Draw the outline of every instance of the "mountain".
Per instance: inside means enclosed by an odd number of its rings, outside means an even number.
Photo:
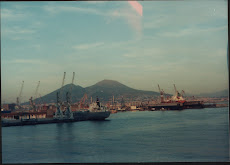
[[[85,94],[87,94],[88,99],[87,100],[89,103],[91,96],[94,101],[97,97],[101,100],[100,101],[104,103],[112,100],[112,99],[114,95],[115,101],[116,101],[120,102],[122,97],[126,100],[135,100],[144,99],[148,98],[159,97],[159,93],[157,92],[151,91],[137,90],[129,87],[117,81],[111,80],[103,80],[91,86],[84,88],[78,85],[73,85],[72,88],[72,102],[74,103],[79,102],[84,95]],[[40,103],[41,101],[44,103],[56,103],[57,93],[61,89],[58,89],[42,97],[35,100],[36,103]],[[223,90],[223,91],[212,93],[206,93],[198,95],[196,96],[207,97],[224,97],[228,96],[228,90]],[[62,100],[65,101],[66,99],[66,92],[68,92],[70,88],[71,84],[66,84],[68,85],[63,86],[62,93]],[[171,96],[173,95],[166,94],[166,98],[167,96]],[[187,92],[185,96],[190,96]],[[22,103],[25,104],[29,104],[29,102],[25,102],[27,103]]]
[[[91,96],[95,101],[96,97],[97,97],[103,102],[111,101],[114,95],[116,101],[117,100],[121,100],[122,95],[125,99],[130,99],[143,98],[160,96],[158,92],[149,91],[137,90],[129,87],[117,81],[111,80],[103,80],[91,86],[84,88],[80,86],[76,85],[73,85],[72,90],[72,102],[74,103],[80,101],[81,99],[84,95],[86,93],[88,97],[88,101],[90,101]],[[36,104],[42,101],[43,103],[47,103],[56,102],[57,94],[57,92],[61,90],[59,89],[56,90],[42,97],[35,100]],[[68,85],[63,86],[62,93],[62,100],[66,100],[66,92],[69,91],[70,87],[71,84],[66,84]],[[28,104],[30,102],[28,102],[24,104]]]
[[[85,88],[88,96],[95,98],[98,96],[102,101],[109,101],[114,96],[115,98],[123,96],[125,98],[132,98],[132,99],[140,97],[154,96],[159,95],[159,93],[150,91],[137,90],[129,87],[118,82],[119,81],[109,80],[103,80],[93,85]]]
[[[218,91],[219,92],[205,93],[199,95],[199,96],[204,97],[228,97],[228,92],[229,92],[227,88],[226,90]]]
[[[42,101],[44,103],[56,103],[57,97],[57,92],[60,92],[60,88],[50,93],[45,95],[40,98],[35,99],[34,102],[39,103]],[[72,101],[73,103],[79,101],[79,97],[80,98],[84,95],[85,91],[85,88],[82,87],[78,85],[74,85],[73,83],[72,90]],[[60,98],[62,98],[62,100],[66,100],[66,92],[68,92],[70,88],[71,84],[66,84],[68,85],[63,86],[62,93]],[[25,102],[27,103],[22,103],[25,104],[29,104],[29,102]]]

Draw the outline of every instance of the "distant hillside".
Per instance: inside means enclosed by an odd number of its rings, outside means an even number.
[[[199,96],[204,97],[228,97],[228,89],[220,91],[219,92],[207,93],[200,94]]]
[[[112,99],[114,95],[115,99],[122,96],[125,98],[134,99],[134,98],[147,97],[159,96],[159,92],[148,91],[138,90],[134,89],[122,84],[117,81],[111,80],[103,80],[91,86],[84,88],[80,86],[77,85],[73,85],[72,90],[72,102],[78,102],[84,95],[86,93],[88,97],[88,102],[92,96],[93,100],[95,100],[97,96],[102,102],[106,102]],[[58,89],[42,97],[35,100],[35,102],[40,102],[41,100],[45,103],[47,103],[56,102],[57,92],[61,89]],[[66,93],[70,88],[70,84],[66,84],[68,85],[63,86],[62,95],[62,100],[66,100]],[[28,104],[29,102],[25,103]]]
[[[36,103],[40,103],[42,101],[44,103],[50,103],[55,102],[56,104],[57,96],[57,92],[61,91],[59,90],[61,89],[58,89],[54,91],[41,97],[42,98],[38,98],[34,100]],[[83,96],[85,92],[85,88],[82,87],[77,85],[73,85],[72,88],[72,101],[73,103],[77,101]],[[66,100],[66,92],[68,92],[70,88],[70,85],[72,84],[68,84],[64,86],[63,87],[61,96],[62,100]],[[29,102],[25,102],[27,103],[23,103],[25,104],[29,104]]]
[[[159,97],[159,93],[157,92],[151,91],[137,90],[129,87],[117,81],[111,80],[103,80],[91,86],[84,88],[78,85],[73,85],[72,90],[72,102],[74,103],[79,102],[84,95],[85,94],[87,94],[88,98],[87,102],[90,102],[90,98],[92,97],[94,101],[95,100],[97,96],[102,102],[107,102],[112,100],[113,96],[115,97],[115,100],[120,101],[121,97],[123,96],[125,100],[129,99],[134,100],[140,98],[148,98]],[[42,97],[35,100],[36,103],[40,103],[42,99],[43,104],[44,103],[56,103],[57,93],[61,89],[58,89]],[[223,90],[223,91],[212,93],[206,93],[195,96],[206,97],[227,97],[228,95],[228,90]],[[70,87],[71,84],[66,84],[68,85],[63,86],[62,95],[62,100],[66,101],[66,92],[69,91]],[[186,96],[193,96],[187,93],[186,93]],[[173,96],[169,94],[166,94],[166,98],[167,96]],[[29,102],[25,102],[27,103],[22,103],[25,104],[29,104]]]
[[[135,98],[145,96],[154,96],[159,95],[159,93],[150,91],[137,90],[129,87],[118,82],[119,81],[109,80],[104,80],[99,82],[94,85],[85,88],[88,96],[95,98],[98,96],[101,100],[106,101],[110,100],[114,95],[114,98],[122,96],[126,98]]]

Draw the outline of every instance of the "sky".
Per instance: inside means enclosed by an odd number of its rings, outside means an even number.
[[[179,91],[183,89],[187,93],[194,94],[214,92],[228,89],[227,43],[228,45],[227,4],[227,0],[197,1],[184,0],[186,1],[138,1],[142,8],[142,14],[126,1],[117,1],[59,2],[1,2],[1,92],[2,102],[15,102],[20,92],[23,80],[24,86],[22,93],[22,100],[28,101],[29,97],[34,96],[38,81],[40,81],[38,92],[43,96],[61,87],[64,72],[66,72],[65,84],[71,83],[73,71],[75,74],[74,84],[84,87],[90,86],[104,79],[114,80],[136,89],[154,91],[158,91],[157,83],[167,93],[174,93],[174,83]]]

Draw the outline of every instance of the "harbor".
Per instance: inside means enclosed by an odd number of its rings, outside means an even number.
[[[75,72],[73,72],[72,82],[70,88],[66,94],[66,99],[65,101],[60,97],[64,83],[66,72],[64,72],[64,75],[62,81],[62,85],[60,89],[61,90],[56,93],[56,105],[53,110],[49,107],[45,107],[47,108],[42,110],[37,109],[33,99],[31,96],[30,101],[30,111],[22,110],[22,106],[20,106],[20,99],[24,83],[24,81],[23,81],[19,96],[18,98],[17,96],[17,109],[19,109],[15,112],[7,111],[4,114],[2,110],[1,117],[1,123],[2,127],[13,126],[35,125],[40,124],[63,123],[82,121],[89,120],[104,120],[110,116],[110,112],[107,107],[103,106],[98,99],[90,104],[89,107],[79,107],[84,109],[79,109],[76,111],[72,111],[71,106],[71,96],[73,81],[74,83]],[[35,97],[37,94],[37,92],[40,84],[40,80],[37,87],[36,88]]]
[[[56,103],[44,104],[38,104],[38,98],[36,98],[39,88],[40,80],[36,88],[34,99],[31,96],[29,100],[29,105],[21,105],[21,97],[24,84],[23,80],[19,96],[16,100],[16,104],[7,104],[3,105],[4,110],[1,111],[1,123],[2,127],[13,126],[37,125],[40,124],[65,123],[82,121],[91,120],[104,120],[109,118],[110,114],[114,114],[119,112],[123,112],[148,111],[170,111],[177,110],[179,111],[187,109],[194,109],[215,108],[228,107],[228,104],[224,103],[219,103],[216,99],[213,103],[199,99],[195,99],[194,97],[186,99],[184,89],[180,93],[174,85],[175,94],[171,96],[163,91],[160,87],[158,83],[159,96],[154,99],[148,98],[143,99],[140,101],[130,101],[129,98],[125,98],[122,96],[119,102],[119,98],[112,97],[110,101],[102,103],[100,102],[98,96],[94,102],[91,96],[90,102],[86,93],[85,93],[78,103],[72,103],[72,90],[75,74],[73,71],[72,83],[67,87],[69,87],[65,94],[63,95],[63,89],[66,73],[64,71],[61,88],[56,93]],[[65,96],[65,100],[62,96]],[[224,101],[223,99],[219,101]]]

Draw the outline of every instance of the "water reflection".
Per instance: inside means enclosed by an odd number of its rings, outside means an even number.
[[[228,127],[228,109],[219,108],[221,109],[206,109],[198,111],[189,110],[178,112],[171,112],[167,111],[161,112],[117,113],[116,116],[112,116],[110,120],[100,121],[86,121],[71,123],[63,123],[32,126],[2,128],[2,141],[3,163],[31,163],[35,162],[39,163],[53,162],[62,163],[105,162],[142,162],[149,161],[153,162],[162,161],[226,161],[228,157],[229,142]]]

